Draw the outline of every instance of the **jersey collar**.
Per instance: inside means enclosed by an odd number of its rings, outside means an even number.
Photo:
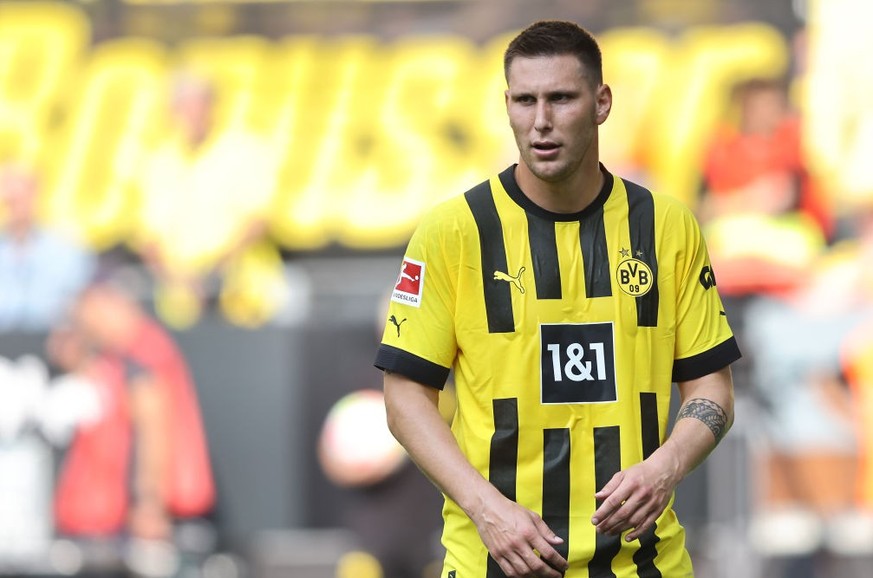
[[[604,177],[603,187],[595,199],[584,210],[574,213],[556,213],[543,208],[536,204],[528,197],[521,190],[515,178],[515,169],[517,163],[510,166],[499,174],[500,181],[505,191],[513,201],[526,211],[547,220],[554,221],[577,221],[598,210],[603,206],[608,198],[613,187],[614,177],[601,162],[600,169]]]

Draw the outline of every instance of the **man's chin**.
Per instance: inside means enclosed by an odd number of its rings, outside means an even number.
[[[559,182],[565,179],[569,173],[568,167],[563,163],[555,161],[535,161],[528,164],[529,171],[537,178],[543,181],[551,183]]]

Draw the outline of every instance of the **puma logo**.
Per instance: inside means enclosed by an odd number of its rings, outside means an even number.
[[[396,319],[395,315],[391,315],[388,320],[394,325],[395,325],[397,332],[397,337],[399,338],[400,336],[401,326],[407,319],[405,318],[402,320],[398,322],[397,317]]]
[[[523,294],[525,293],[525,289],[521,282],[521,274],[525,271],[525,267],[523,265],[519,270],[516,276],[511,276],[506,273],[499,271],[494,271],[493,276],[494,280],[498,280],[505,281],[513,285]]]

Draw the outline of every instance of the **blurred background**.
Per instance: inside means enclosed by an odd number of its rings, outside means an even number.
[[[865,0],[20,0],[0,0],[0,573],[7,575],[244,578],[422,578],[439,576],[440,498],[400,451],[384,427],[380,374],[371,364],[384,322],[382,313],[409,236],[423,211],[517,161],[503,106],[502,50],[516,32],[537,18],[573,19],[597,34],[615,103],[602,135],[602,158],[609,170],[689,203],[704,225],[720,292],[746,357],[735,367],[737,425],[707,463],[681,484],[676,507],[685,523],[698,577],[868,578],[873,562],[873,204],[873,45],[865,28],[873,9]],[[450,386],[444,396],[446,420],[453,410]]]

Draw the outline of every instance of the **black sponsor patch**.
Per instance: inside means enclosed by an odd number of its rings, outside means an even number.
[[[615,371],[613,323],[586,323],[582,324],[544,324],[540,326],[541,346],[541,402],[547,404],[612,402],[617,400],[617,392]]]

